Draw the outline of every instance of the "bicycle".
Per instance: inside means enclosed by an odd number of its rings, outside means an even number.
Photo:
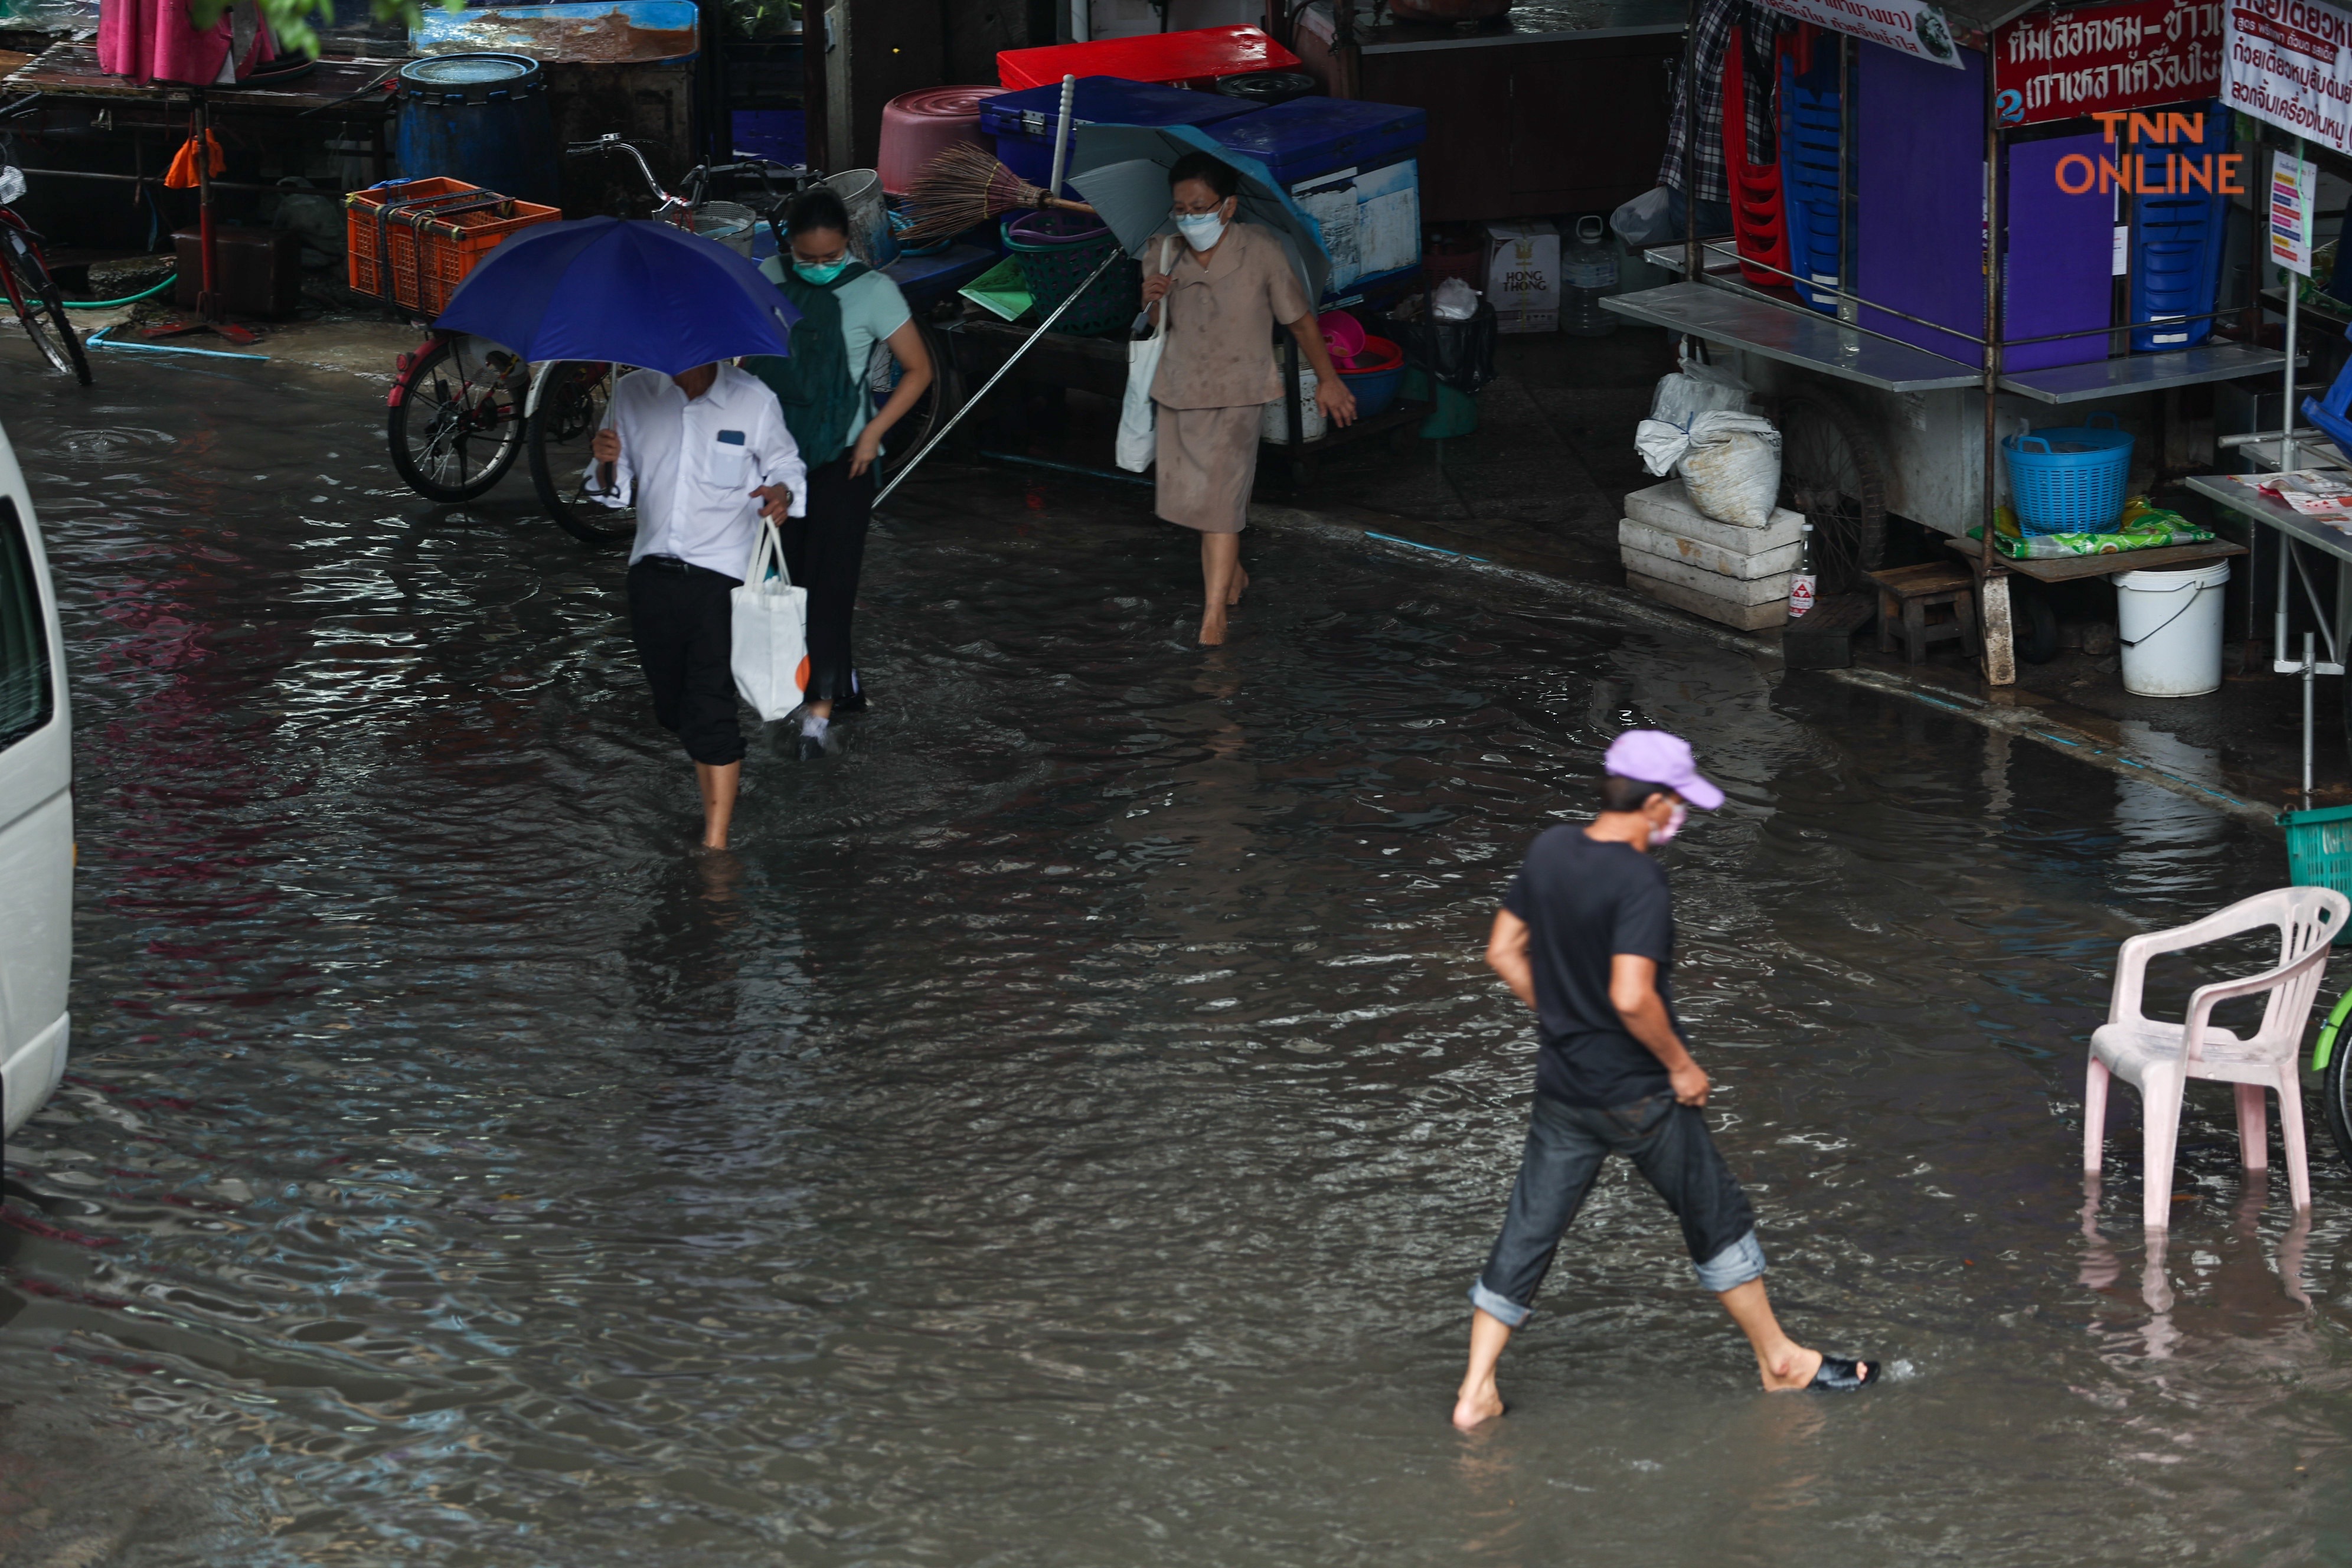
[[[41,237],[12,207],[26,192],[24,172],[0,159],[0,291],[42,355],[58,371],[74,375],[82,385],[90,385],[94,378],[81,342],[68,318],[64,300],[51,276],[40,248]],[[0,124],[31,112],[42,95],[36,92],[0,110]]]
[[[466,335],[434,333],[421,349],[399,356],[394,382],[387,395],[387,434],[394,468],[412,489],[436,502],[457,503],[476,499],[494,487],[510,468],[522,445],[525,420],[518,400],[523,366],[514,355],[494,346],[486,352]]]

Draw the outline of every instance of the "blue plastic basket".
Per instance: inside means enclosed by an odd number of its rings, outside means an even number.
[[[2020,528],[2026,534],[2104,531],[2119,521],[2124,509],[2135,437],[2115,426],[2115,415],[2102,410],[2087,416],[2089,421],[2107,420],[2108,424],[2036,430],[2005,439],[2003,445]]]

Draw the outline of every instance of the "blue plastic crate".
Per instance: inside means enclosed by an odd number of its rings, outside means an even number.
[[[1792,53],[1781,56],[1780,141],[1783,196],[1795,292],[1804,303],[1825,313],[1835,314],[1840,277],[1839,163],[1842,119],[1834,49],[1818,50],[1814,70],[1799,74]]]
[[[2189,195],[2142,195],[2134,197],[2131,249],[2131,345],[2133,352],[2171,352],[2201,343],[2210,337],[2213,321],[2186,320],[2215,310],[2226,227],[2227,197],[2200,191]],[[2161,170],[2168,153],[2201,161],[2227,151],[2231,133],[2231,112],[2220,103],[2207,103],[2202,142],[2126,149],[2141,153]]]
[[[2120,519],[2125,504],[2135,437],[2116,426],[2114,414],[2100,410],[2086,416],[2089,421],[2106,420],[2108,424],[2040,429],[2002,441],[2014,506],[2021,531],[2028,534],[2105,531]]]

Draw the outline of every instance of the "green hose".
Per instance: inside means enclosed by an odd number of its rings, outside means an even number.
[[[89,301],[62,300],[66,308],[75,310],[91,310],[110,308],[136,302],[152,297],[173,286],[178,277],[175,272],[155,285],[139,293],[113,300]]]

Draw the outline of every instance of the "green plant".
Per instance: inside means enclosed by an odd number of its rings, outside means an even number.
[[[320,12],[320,0],[254,0],[279,47],[317,58],[320,45],[310,19]],[[376,20],[398,20],[413,27],[422,21],[423,8],[417,0],[371,0],[371,10]],[[232,0],[188,0],[190,16],[199,27],[209,27],[216,22]],[[437,0],[443,8],[454,13],[465,9],[465,0]]]

